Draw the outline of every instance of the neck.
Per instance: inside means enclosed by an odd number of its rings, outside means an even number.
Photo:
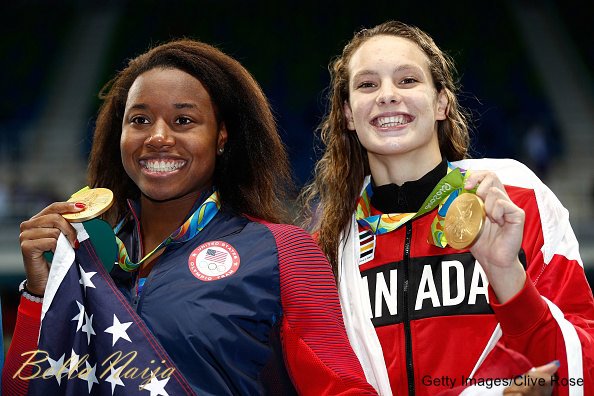
[[[140,201],[141,208],[140,217],[140,222],[143,241],[143,247],[145,252],[149,252],[158,245],[172,233],[181,226],[192,208],[199,194],[189,194],[181,198],[175,200],[165,201],[154,201],[142,194]]]
[[[379,186],[390,184],[394,184],[401,186],[406,182],[417,180],[421,178],[433,169],[441,162],[442,158],[439,147],[419,153],[420,152],[411,152],[403,154],[393,155],[384,155],[368,154],[371,174],[375,184]]]

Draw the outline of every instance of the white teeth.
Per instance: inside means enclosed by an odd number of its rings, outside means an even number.
[[[377,122],[380,127],[391,127],[405,124],[407,121],[406,122],[406,117],[403,115],[398,115],[396,116],[382,117],[378,117]]]
[[[170,172],[178,169],[185,165],[185,161],[157,160],[152,160],[148,161],[141,161],[141,165],[146,169],[152,172]]]

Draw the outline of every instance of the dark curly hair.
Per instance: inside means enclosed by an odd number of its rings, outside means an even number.
[[[240,63],[213,46],[195,40],[183,39],[162,44],[131,60],[128,65],[103,87],[99,96],[103,101],[97,119],[87,173],[89,186],[110,188],[114,193],[115,204],[106,217],[111,222],[117,221],[126,211],[126,198],[139,198],[140,191],[124,170],[120,152],[120,141],[125,106],[129,89],[139,75],[155,68],[172,68],[181,70],[197,78],[209,93],[214,106],[217,121],[225,123],[228,136],[224,154],[217,157],[213,181],[219,191],[223,207],[244,214],[272,222],[285,222],[288,217],[283,205],[292,186],[291,174],[287,153],[278,133],[275,120],[268,101],[255,79]]]

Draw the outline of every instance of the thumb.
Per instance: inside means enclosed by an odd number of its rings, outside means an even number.
[[[550,375],[552,376],[558,369],[560,365],[560,361],[556,360],[546,364],[532,369],[531,372],[533,371],[537,371],[542,373],[546,375]]]

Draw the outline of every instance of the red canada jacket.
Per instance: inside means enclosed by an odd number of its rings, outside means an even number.
[[[499,342],[504,346],[522,354],[536,367],[554,360],[561,361],[553,394],[564,395],[573,394],[594,395],[594,300],[585,276],[578,250],[578,244],[568,220],[568,214],[552,192],[523,165],[513,160],[463,160],[454,164],[464,169],[493,170],[506,186],[506,190],[511,199],[526,212],[526,218],[520,259],[525,266],[528,276],[523,289],[511,300],[504,304],[499,304],[480,265],[469,252],[437,247],[427,242],[437,209],[408,223],[395,231],[373,236],[363,228],[359,227],[362,250],[359,267],[363,281],[369,292],[369,313],[383,351],[393,395],[434,395],[442,391],[462,385],[481,364],[481,354],[489,352],[494,343],[488,344],[499,323],[502,333]],[[406,205],[421,186],[405,186],[396,192],[382,192],[381,185],[373,194],[372,205],[392,200],[399,200]],[[425,177],[444,177],[446,168],[442,166],[442,174]],[[489,380],[476,377],[474,381]],[[374,214],[383,213],[374,208]]]

